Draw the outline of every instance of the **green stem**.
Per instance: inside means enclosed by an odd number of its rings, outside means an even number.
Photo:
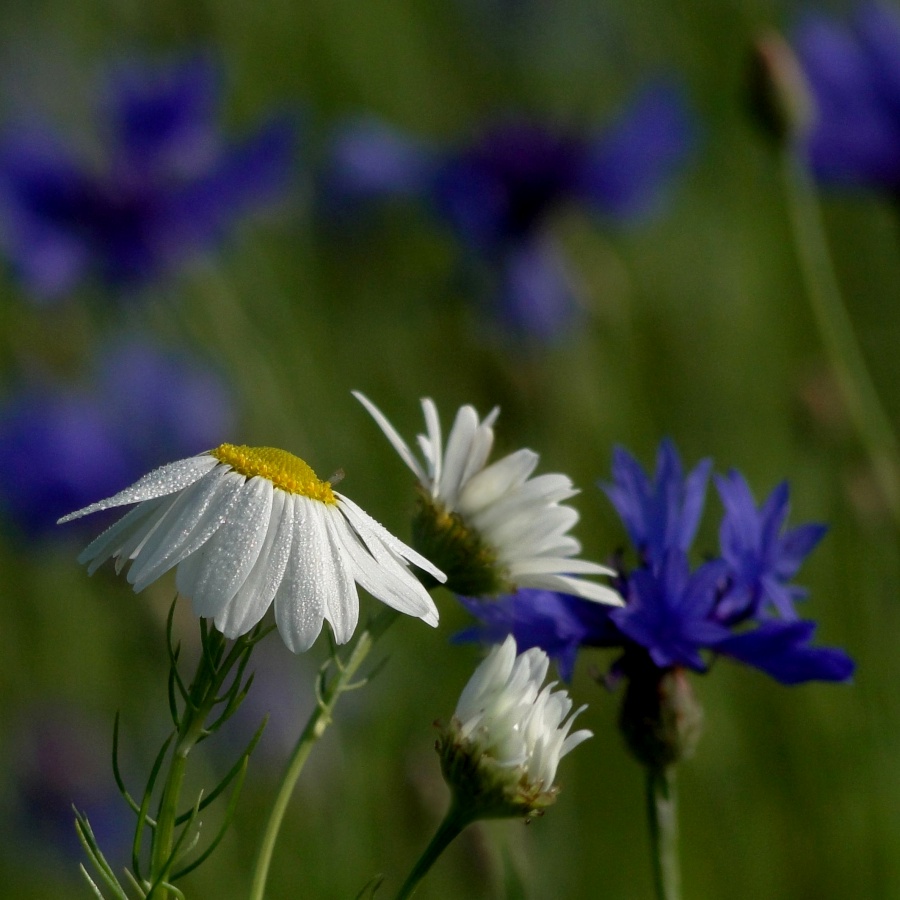
[[[646,800],[654,884],[657,900],[677,900],[680,896],[680,874],[678,854],[677,796],[674,764],[664,768],[648,767],[646,774]]]
[[[450,843],[458,836],[465,827],[477,818],[473,811],[462,808],[453,802],[439,827],[397,894],[396,900],[404,900],[412,896],[418,885]]]
[[[311,715],[291,754],[265,829],[254,869],[249,900],[263,900],[273,852],[288,804],[300,775],[315,743],[320,739],[332,720],[332,714],[340,696],[354,686],[353,679],[377,640],[400,615],[395,610],[384,607],[367,628],[358,630],[351,644],[346,662],[339,663],[337,675],[319,693],[317,706]]]
[[[220,665],[212,665],[211,661],[224,642],[224,637],[213,631],[198,662],[198,670],[189,692],[190,702],[185,705],[181,719],[167,777],[160,800],[156,829],[152,840],[150,882],[154,883],[166,880],[174,862],[172,858],[180,797],[190,752],[204,734],[206,720],[215,706],[219,693],[233,666],[246,651],[247,636],[236,640],[226,659]],[[162,884],[151,892],[154,900],[167,900],[170,891]]]
[[[782,173],[796,251],[806,289],[819,332],[849,414],[869,460],[886,503],[896,522],[900,524],[900,445],[869,374],[863,355],[855,337],[851,320],[844,305],[831,258],[815,187],[810,172],[795,148],[788,146],[782,152]]]

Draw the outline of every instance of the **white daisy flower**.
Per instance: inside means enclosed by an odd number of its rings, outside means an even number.
[[[475,795],[479,804],[491,807],[490,815],[527,815],[554,801],[558,790],[554,782],[561,758],[593,734],[585,729],[569,733],[575,718],[586,706],[572,712],[572,702],[565,690],[554,691],[555,682],[542,687],[549,665],[547,654],[539,648],[532,648],[517,656],[516,640],[510,634],[502,645],[495,645],[474,673],[460,696],[451,726],[445,730],[439,744],[445,776],[455,791],[463,790]]]
[[[304,461],[283,450],[223,444],[214,450],[158,468],[118,494],[60,518],[59,524],[98,511],[134,503],[139,504],[92,542],[78,557],[91,574],[107,559],[115,558],[117,573],[130,561],[127,579],[138,592],[174,567],[178,592],[191,600],[196,615],[211,618],[225,637],[234,638],[250,631],[274,603],[276,624],[287,646],[295,653],[310,648],[327,619],[339,644],[348,641],[357,626],[359,607],[357,584],[390,607],[436,626],[439,614],[431,597],[405,565],[410,562],[441,582],[446,578],[436,566],[399,540],[326,481],[321,481]]]
[[[423,458],[421,462],[383,414],[362,393],[354,392],[417,478],[420,486],[420,499],[413,526],[414,544],[448,573],[447,587],[465,596],[497,595],[526,587],[552,590],[607,604],[622,605],[624,600],[611,588],[579,576],[615,576],[610,567],[574,558],[581,550],[580,542],[566,532],[580,519],[577,511],[561,502],[579,493],[565,474],[547,474],[531,477],[540,457],[533,450],[521,449],[487,466],[494,437],[492,428],[499,411],[496,407],[482,422],[471,405],[460,407],[444,449],[437,409],[431,398],[422,399],[427,434],[417,436]]]

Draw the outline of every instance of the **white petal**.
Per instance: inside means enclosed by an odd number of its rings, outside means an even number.
[[[366,548],[361,538],[348,521],[335,521],[334,532],[343,548],[351,574],[355,581],[374,597],[400,612],[421,618],[432,626],[438,625],[438,615],[436,607],[430,595],[411,573],[384,552],[378,561]]]
[[[284,576],[290,555],[293,536],[293,505],[288,494],[280,490],[275,490],[268,532],[256,563],[233,599],[220,613],[215,622],[216,626],[226,637],[233,638],[247,633],[260,621],[267,611]]]
[[[489,456],[493,445],[494,435],[492,428],[485,421],[477,427],[473,439],[468,459],[462,477],[462,484],[466,485],[472,477],[483,469]],[[495,408],[491,415],[495,418],[500,408]]]
[[[424,398],[421,403],[427,427],[429,450],[426,455],[429,463],[429,474],[433,485],[441,481],[443,450],[440,422],[436,407],[431,398]]]
[[[131,567],[128,579],[139,591],[178,562],[176,555],[183,544],[188,541],[198,522],[229,472],[227,467],[219,466],[185,489],[175,498],[163,527],[157,530],[152,539],[145,547],[140,560]]]
[[[209,479],[211,492],[208,496],[205,491],[194,494],[194,507],[179,505],[179,516],[166,522],[171,534],[171,545],[160,541],[159,547],[146,561],[142,560],[129,575],[129,580],[133,579],[135,590],[140,591],[162,574],[197,552],[213,537],[229,518],[236,503],[246,483],[246,477],[222,466],[220,475],[218,471],[210,474]]]
[[[349,640],[356,628],[359,614],[359,600],[356,585],[351,574],[351,567],[345,561],[343,547],[337,532],[340,526],[346,527],[342,514],[336,506],[317,503],[313,514],[321,520],[326,530],[330,553],[330,566],[326,566],[332,575],[333,582],[326,596],[325,609],[325,616],[331,625],[336,643],[343,644]]]
[[[191,554],[187,556],[176,566],[176,590],[183,596],[187,598],[193,597],[195,587],[204,570],[206,561],[203,551],[203,546]],[[200,615],[195,606],[191,604],[196,614]]]
[[[560,574],[536,574],[526,576],[518,581],[518,587],[531,587],[545,589],[578,596],[583,599],[616,606],[624,606],[624,599],[614,590],[604,585]]]
[[[529,574],[550,573],[589,575],[604,575],[613,576],[617,573],[612,569],[606,566],[586,560],[544,556],[520,559],[510,565],[510,574],[514,581],[520,575]]]
[[[144,546],[164,520],[176,498],[164,497],[158,507],[143,523],[141,527],[134,529],[131,534],[114,552],[115,560],[115,570],[118,575],[126,563],[138,556]]]
[[[534,451],[522,449],[503,458],[472,477],[459,497],[458,508],[462,514],[471,514],[493,504],[514,487],[523,484],[537,465],[540,457]]]
[[[183,489],[200,478],[219,463],[215,458],[207,454],[197,456],[171,463],[156,469],[144,476],[132,485],[109,498],[90,505],[58,519],[59,524],[99,511],[172,494]]]
[[[220,613],[237,592],[257,561],[267,533],[271,516],[273,489],[272,482],[265,478],[257,476],[246,481],[226,521],[198,552],[205,556],[206,562],[194,585],[193,606],[198,615],[214,618]]]
[[[475,431],[479,423],[477,413],[471,405],[465,405],[459,409],[448,438],[443,464],[444,466],[440,482],[436,486],[433,496],[442,499],[450,510],[455,509],[459,491],[462,486],[461,480],[470,454]]]
[[[93,574],[100,565],[112,556],[118,548],[127,540],[134,530],[144,527],[145,520],[153,514],[165,502],[165,498],[158,499],[141,503],[114,523],[90,543],[79,555],[77,559],[80,564],[90,563],[88,573]]]
[[[360,392],[353,390],[352,395],[358,399],[374,419],[397,452],[423,485],[427,485],[429,481],[428,477],[406,443],[396,430],[376,406]]]
[[[397,556],[415,565],[432,576],[441,583],[446,582],[447,576],[426,558],[400,540],[348,498],[338,492],[334,492],[340,502],[340,507],[354,527],[368,544],[367,535],[371,534],[379,544],[387,547]]]
[[[311,591],[309,571],[314,567],[316,557],[327,550],[316,543],[309,521],[308,498],[293,494],[290,498],[293,505],[294,518],[291,554],[282,582],[274,597],[275,616],[278,629],[285,643],[292,652],[297,653],[307,650],[314,642],[321,630],[324,619],[324,607],[321,596]]]
[[[487,530],[501,525],[507,520],[523,512],[543,521],[552,516],[567,517],[568,524],[564,527],[569,528],[579,520],[579,513],[572,507],[557,505],[557,501],[574,496],[579,492],[570,486],[565,492],[549,499],[545,494],[542,476],[519,486],[512,487],[509,492],[490,504],[473,511],[470,516],[473,523],[480,529]]]

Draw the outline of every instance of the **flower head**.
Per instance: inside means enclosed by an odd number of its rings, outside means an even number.
[[[296,653],[310,648],[327,619],[338,643],[349,641],[359,618],[357,583],[387,605],[436,625],[439,618],[432,599],[405,565],[411,562],[442,582],[443,573],[411,548],[406,546],[326,481],[321,481],[304,461],[282,450],[222,444],[214,450],[163,466],[117,494],[61,518],[60,523],[102,510],[137,503],[136,507],[91,543],[78,557],[93,573],[106,559],[115,558],[117,572],[130,562],[127,578],[138,592],[174,567],[178,592],[192,600],[195,614],[213,619],[217,628],[230,639],[249,632],[273,604],[278,628],[287,646]]]
[[[479,817],[528,815],[553,802],[558,792],[555,780],[560,759],[590,736],[590,731],[580,730],[570,734],[574,719],[585,707],[572,712],[572,702],[565,691],[553,691],[554,683],[542,687],[548,668],[548,658],[543,651],[533,647],[517,656],[516,641],[510,636],[501,644],[494,647],[478,667],[461,694],[452,722],[442,735],[439,745],[445,775],[458,801],[479,808]]]
[[[616,122],[604,130],[588,131],[514,116],[486,123],[470,138],[444,150],[370,120],[345,126],[333,141],[330,165],[324,179],[327,198],[340,212],[357,205],[396,198],[418,199],[457,240],[464,251],[467,268],[483,282],[493,310],[506,329],[525,336],[552,338],[564,332],[576,317],[576,282],[548,230],[555,215],[571,205],[619,222],[635,221],[656,209],[667,184],[687,153],[694,131],[681,89],[662,81],[639,92]]]
[[[794,35],[793,42],[813,95],[817,112],[807,147],[811,163],[818,177],[826,183],[876,187],[895,193],[900,189],[900,17],[895,9],[885,4],[869,2],[858,7],[848,28],[823,13],[809,13],[801,22]]]
[[[531,478],[540,457],[534,452],[525,448],[487,465],[493,442],[493,424],[498,414],[497,408],[481,421],[472,406],[460,407],[444,448],[436,405],[429,399],[422,399],[427,435],[418,436],[423,458],[421,463],[383,414],[363,394],[355,393],[419,481],[419,502],[414,527],[417,546],[447,571],[449,589],[468,596],[494,595],[520,587],[551,589],[604,603],[621,604],[621,599],[612,589],[578,576],[615,574],[608,567],[574,558],[581,548],[579,542],[566,532],[579,520],[577,511],[561,503],[577,493],[567,475],[547,474]]]
[[[854,663],[842,650],[809,646],[815,623],[798,621],[791,602],[803,592],[789,581],[825,531],[821,525],[806,524],[781,533],[787,513],[788,488],[781,484],[758,510],[744,478],[734,471],[716,481],[726,510],[721,525],[721,555],[693,567],[689,554],[702,515],[710,463],[705,460],[684,478],[675,446],[666,440],[660,448],[654,481],[624,449],[614,452],[614,481],[605,488],[635,546],[637,565],[630,569],[620,562],[617,585],[626,601],[620,609],[597,607],[594,616],[586,616],[583,603],[576,598],[523,591],[488,605],[465,601],[465,605],[484,623],[463,633],[465,637],[496,641],[511,633],[530,646],[540,646],[558,660],[563,678],[571,675],[577,646],[618,647],[622,653],[611,674],[652,683],[673,667],[707,672],[709,655],[724,655],[752,666],[787,685],[811,680],[846,681],[853,675]]]
[[[19,126],[0,140],[0,244],[25,285],[41,301],[61,296],[91,274],[115,286],[134,286],[171,272],[191,257],[213,246],[237,216],[273,199],[287,181],[293,154],[293,125],[275,119],[241,143],[225,142],[216,115],[219,96],[219,74],[208,58],[196,56],[169,66],[129,65],[113,73],[103,108],[103,143],[108,155],[100,168],[74,157],[64,142],[43,128]]]

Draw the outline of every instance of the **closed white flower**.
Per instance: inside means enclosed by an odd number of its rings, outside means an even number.
[[[534,647],[518,655],[515,639],[511,635],[500,645],[495,645],[473,674],[461,695],[450,727],[445,730],[439,744],[445,776],[456,793],[464,792],[469,795],[460,801],[471,807],[483,807],[479,816],[529,814],[553,802],[558,791],[554,781],[561,758],[593,734],[585,729],[570,733],[574,719],[585,707],[572,712],[572,702],[565,690],[554,691],[555,682],[542,686],[550,664],[546,652]]]
[[[138,592],[174,567],[178,592],[191,599],[196,615],[211,618],[226,637],[234,638],[252,630],[273,603],[278,629],[287,646],[296,653],[310,648],[327,619],[338,643],[347,642],[357,626],[359,607],[357,584],[387,605],[436,626],[439,614],[430,596],[406,566],[411,562],[441,582],[445,576],[436,566],[387,531],[327,481],[321,481],[304,461],[283,450],[224,444],[211,451],[158,468],[114,496],[63,517],[61,523],[104,509],[137,503],[136,507],[91,543],[78,557],[92,573],[107,559],[115,558],[117,573],[130,561],[127,579]]]
[[[444,448],[436,405],[429,399],[422,399],[427,434],[417,437],[423,458],[421,462],[383,414],[364,395],[354,392],[419,481],[420,501],[413,527],[415,545],[438,564],[448,574],[447,587],[466,596],[498,595],[524,587],[552,590],[603,603],[622,605],[622,598],[610,587],[581,577],[615,575],[609,567],[575,558],[582,546],[568,532],[580,517],[575,509],[561,503],[578,493],[567,476],[559,474],[532,475],[540,458],[536,452],[523,448],[487,466],[494,436],[492,426],[499,412],[496,408],[481,422],[473,407],[465,405],[458,412]]]

